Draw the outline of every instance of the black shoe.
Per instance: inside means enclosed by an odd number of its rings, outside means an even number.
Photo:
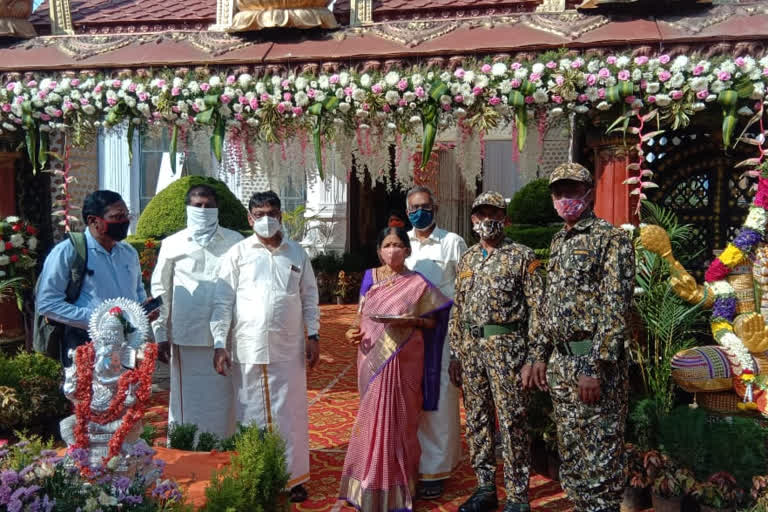
[[[458,508],[459,512],[489,512],[498,508],[498,500],[495,486],[481,486],[483,487],[478,487],[471,497]]]
[[[419,494],[419,498],[427,500],[431,500],[439,498],[444,492],[444,483],[441,479],[437,481],[424,481],[420,483]]]
[[[308,494],[306,490],[303,485],[298,485],[290,489],[290,502],[296,503],[304,501],[308,499]]]
[[[529,503],[518,503],[507,501],[503,510],[503,512],[530,512],[531,510]]]

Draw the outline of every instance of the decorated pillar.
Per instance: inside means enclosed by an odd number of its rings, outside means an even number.
[[[622,137],[608,136],[587,138],[587,144],[594,152],[595,204],[595,214],[615,225],[630,223],[637,223],[637,216],[635,212],[637,204],[637,196],[630,196],[630,188],[623,182],[634,174],[629,169],[632,147],[625,144]]]

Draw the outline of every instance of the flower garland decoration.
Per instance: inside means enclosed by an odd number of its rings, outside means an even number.
[[[735,267],[746,261],[754,259],[756,247],[764,240],[768,223],[768,167],[763,162],[765,151],[763,147],[763,135],[759,140],[755,140],[761,154],[758,158],[745,160],[737,166],[757,164],[757,168],[747,174],[758,176],[757,192],[744,223],[737,235],[721,254],[711,263],[705,274],[705,280],[715,296],[711,321],[711,330],[716,341],[728,350],[740,371],[737,376],[745,384],[746,390],[743,403],[740,407],[748,409],[757,409],[753,396],[753,385],[755,380],[756,366],[750,353],[740,338],[734,333],[733,322],[736,315],[737,301],[733,287],[725,280]],[[763,123],[763,110],[761,102],[758,112],[752,120],[760,119],[760,134],[765,133]]]
[[[541,110],[547,110],[551,117],[630,108],[658,108],[660,118],[675,128],[685,126],[693,113],[721,106],[725,117],[724,140],[729,141],[739,115],[750,115],[747,99],[763,100],[768,79],[768,56],[724,56],[708,58],[696,54],[675,56],[575,55],[550,50],[530,60],[508,58],[468,61],[458,68],[427,67],[359,73],[347,70],[338,72],[269,74],[256,78],[248,73],[230,74],[205,68],[148,70],[111,76],[91,72],[39,75],[31,79],[10,79],[0,90],[0,131],[24,131],[27,148],[35,168],[44,163],[49,132],[71,130],[76,134],[127,124],[127,137],[137,129],[158,125],[171,129],[171,145],[175,150],[178,136],[190,129],[208,128],[214,153],[220,157],[227,132],[240,128],[249,142],[258,141],[271,144],[271,150],[286,154],[284,141],[311,134],[315,158],[306,158],[309,173],[323,172],[324,148],[341,138],[355,139],[357,130],[368,126],[371,134],[384,134],[387,142],[394,142],[396,133],[421,138],[425,167],[438,132],[465,121],[475,135],[500,127],[515,125],[520,146],[525,143],[527,124]],[[74,136],[75,143],[89,137]]]
[[[95,354],[93,343],[91,342],[77,348],[75,352],[75,361],[77,368],[77,380],[75,392],[76,403],[75,408],[76,423],[74,428],[75,448],[87,449],[90,445],[88,434],[88,423],[93,422],[103,425],[117,420],[123,412],[122,423],[109,441],[109,451],[104,461],[105,463],[119,454],[126,436],[143,417],[151,393],[152,377],[157,356],[157,346],[151,342],[145,346],[144,357],[135,369],[125,371],[118,380],[117,389],[107,409],[100,413],[94,413],[91,408],[93,393],[93,369]],[[136,400],[132,406],[124,408],[129,386],[135,386],[134,392]],[[118,316],[123,312],[118,308],[111,308],[110,313]]]
[[[0,278],[7,277],[26,277],[31,279],[36,262],[36,251],[38,243],[37,235],[38,229],[31,224],[15,216],[10,216],[0,220]]]

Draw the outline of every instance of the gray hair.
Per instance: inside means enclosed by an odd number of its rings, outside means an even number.
[[[406,208],[410,207],[409,206],[409,200],[412,195],[419,193],[424,193],[428,195],[431,203],[433,206],[437,204],[435,196],[431,189],[427,186],[417,185],[408,190],[406,197]]]

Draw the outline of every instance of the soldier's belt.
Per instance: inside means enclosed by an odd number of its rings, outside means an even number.
[[[518,321],[510,324],[495,324],[477,325],[465,324],[465,328],[473,338],[487,338],[491,336],[497,335],[510,334],[516,332],[521,324]]]
[[[558,343],[556,347],[559,353],[563,355],[577,356],[589,354],[592,348],[592,339],[586,339],[588,340],[572,341],[573,342]]]

